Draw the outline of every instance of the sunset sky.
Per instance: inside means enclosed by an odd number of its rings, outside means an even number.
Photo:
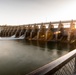
[[[6,24],[14,25],[25,24],[37,23],[42,22],[58,21],[63,20],[70,20],[74,19],[75,21],[76,17],[76,0],[0,0],[0,23],[1,25]]]

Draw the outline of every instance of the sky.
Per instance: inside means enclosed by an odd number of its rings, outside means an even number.
[[[17,25],[30,24],[34,23],[49,22],[58,21],[62,20],[60,21],[67,20],[72,20],[72,19],[76,20],[76,0],[0,0],[0,25],[6,25],[4,24],[11,25]]]

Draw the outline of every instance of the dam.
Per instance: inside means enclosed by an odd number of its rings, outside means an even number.
[[[0,36],[1,38],[8,37],[12,37],[17,38],[24,37],[25,40],[30,40],[39,41],[43,41],[52,42],[50,41],[55,42],[61,42],[68,43],[72,43],[76,41],[76,27],[75,29],[76,25],[76,23],[75,25],[76,21],[74,20],[70,20],[72,21],[64,21],[54,22],[42,23],[38,23],[25,25],[11,26],[10,25],[0,26]]]

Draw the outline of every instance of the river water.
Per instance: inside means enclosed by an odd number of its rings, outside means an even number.
[[[51,42],[47,43],[43,42],[31,41],[20,40],[18,39],[19,40],[12,39],[14,40],[10,39],[4,40],[6,39],[2,40],[0,40],[0,75],[25,75],[30,72],[50,62],[60,57],[61,56],[66,54],[70,51],[76,48],[75,44],[69,45],[69,44],[53,43],[54,42],[50,43]]]

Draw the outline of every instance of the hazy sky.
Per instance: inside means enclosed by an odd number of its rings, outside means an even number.
[[[0,24],[17,24],[15,25],[20,24],[26,24],[33,23],[44,22],[48,21],[46,22],[52,21],[67,20],[76,19],[76,0],[0,0]]]

